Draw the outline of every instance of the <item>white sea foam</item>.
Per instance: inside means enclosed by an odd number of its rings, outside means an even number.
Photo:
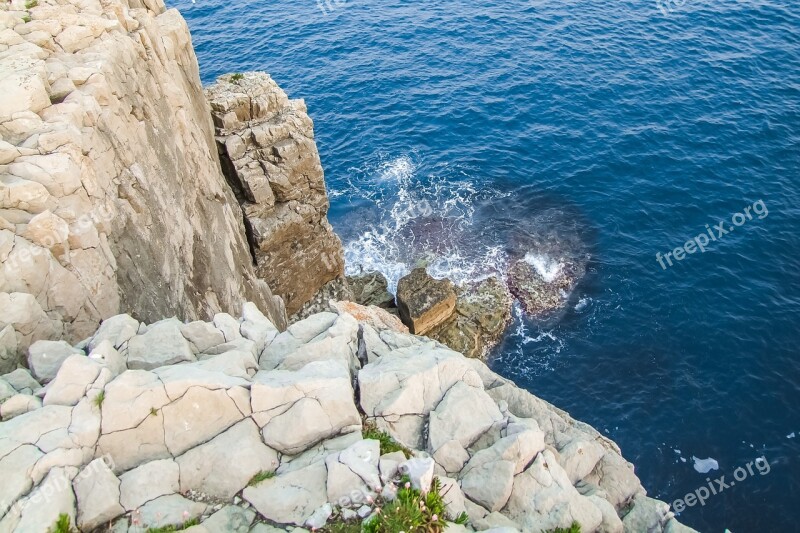
[[[541,254],[533,252],[527,252],[524,258],[525,262],[532,266],[537,272],[546,282],[551,283],[561,274],[564,264],[554,260],[545,254]]]
[[[718,462],[712,458],[701,459],[697,457],[692,456],[694,463],[694,469],[698,472],[704,474],[708,473],[712,470],[718,470],[719,466]]]

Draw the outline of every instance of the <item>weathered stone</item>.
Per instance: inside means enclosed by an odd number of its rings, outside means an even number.
[[[512,298],[505,284],[494,276],[482,281],[458,287],[455,312],[448,320],[427,333],[428,336],[439,341],[456,351],[470,357],[482,357],[499,342],[511,318]]]
[[[326,480],[327,472],[324,463],[318,462],[306,467],[262,482],[255,486],[244,489],[243,497],[255,507],[258,512],[269,520],[282,524],[294,524],[302,527],[317,509],[326,503]]]
[[[251,419],[246,419],[208,442],[192,449],[176,459],[180,469],[181,493],[190,490],[197,490],[216,498],[229,499],[243,489],[254,476],[260,472],[274,472],[278,465],[278,454],[262,443],[257,425]],[[231,450],[235,450],[235,461],[231,461]]]
[[[127,370],[127,366],[125,358],[116,350],[110,340],[105,340],[94,346],[88,357],[90,360],[95,361],[104,367],[108,369],[112,378],[117,376]]]
[[[224,389],[216,390],[209,390],[202,387],[192,387],[178,400],[171,403],[161,410],[164,421],[164,434],[166,447],[173,456],[179,455],[203,442],[207,441],[233,425],[244,417],[234,401]]]
[[[174,494],[180,491],[180,470],[178,464],[169,458],[145,463],[138,467],[125,473],[120,476],[119,501],[126,511],[138,509],[147,502],[163,496]]]
[[[323,440],[339,434],[361,430],[361,420],[354,403],[349,372],[334,361],[312,362],[298,371],[261,371],[254,376],[251,394],[253,417],[262,429],[264,440],[269,446],[283,453],[296,454]]]
[[[510,291],[521,304],[527,314],[538,317],[546,316],[561,309],[568,300],[569,296],[585,273],[585,266],[581,261],[563,260],[556,261],[543,256],[529,254],[523,259],[519,260],[512,264],[507,273],[507,283]]]
[[[586,477],[593,471],[598,462],[606,454],[606,449],[601,445],[594,441],[587,441],[575,440],[560,450],[560,462],[573,484]]]
[[[221,344],[225,343],[225,338],[222,332],[211,324],[201,321],[197,321],[187,324],[180,325],[180,330],[183,335],[195,348],[197,353],[201,353]]]
[[[405,461],[398,466],[398,470],[401,474],[409,477],[412,487],[426,494],[430,489],[434,474],[435,462],[429,458],[412,458]]]
[[[457,440],[462,447],[467,448],[483,433],[493,425],[503,419],[502,415],[496,404],[483,390],[482,385],[478,387],[470,386],[463,382],[458,382],[449,389],[442,400],[430,414],[429,431],[429,450],[433,453],[450,440]]]
[[[367,307],[351,302],[331,302],[330,305],[333,310],[340,314],[348,314],[352,316],[360,323],[365,323],[379,331],[389,329],[401,333],[408,333],[408,327],[404,325],[398,317],[388,312],[381,308],[374,306]]]
[[[4,401],[0,405],[0,418],[4,421],[9,420],[15,417],[42,407],[42,400],[32,395],[24,394],[17,394]]]
[[[327,282],[343,275],[344,263],[341,244],[327,220],[328,205],[322,168],[313,135],[313,124],[302,101],[289,100],[286,95],[265,72],[245,73],[240,80],[224,75],[205,91],[211,105],[224,172],[242,206],[252,232],[258,273],[285,302],[288,314],[293,315]]]
[[[148,502],[139,508],[137,515],[142,526],[155,529],[171,526],[182,526],[186,522],[197,518],[204,514],[209,507],[205,504],[189,500],[178,494],[174,494],[166,496],[162,496]]]
[[[240,322],[230,315],[226,313],[217,313],[213,319],[214,326],[222,332],[226,342],[232,342],[242,337],[240,329]]]
[[[134,336],[128,343],[127,367],[133,369],[152,369],[181,362],[190,362],[196,360],[189,344],[181,333],[181,323],[175,318],[165,320],[149,326],[146,333]]]
[[[353,276],[347,276],[347,281],[353,294],[353,301],[363,306],[375,306],[383,308],[395,308],[395,298],[388,290],[388,282],[382,274],[378,272],[372,272]]]
[[[343,506],[348,506],[352,504],[352,493],[356,493],[365,495],[379,492],[381,485],[378,467],[380,456],[380,446],[377,440],[362,440],[342,451],[327,457],[325,462],[328,473],[327,484],[327,497],[329,502]]]
[[[43,401],[44,405],[65,405],[74,406],[88,391],[100,374],[102,366],[95,361],[82,354],[69,356],[62,364],[55,378],[48,387]]]
[[[246,302],[243,307],[243,314],[242,323],[240,329],[242,336],[256,343],[256,349],[259,355],[266,345],[272,342],[279,332],[269,319],[251,302]]]
[[[12,372],[17,367],[19,362],[17,354],[17,343],[16,334],[13,327],[9,324],[0,330],[0,375]]]
[[[77,468],[53,468],[44,480],[26,499],[22,500],[20,506],[12,510],[0,524],[0,529],[6,531],[10,530],[22,532],[49,531],[61,514],[68,515],[71,524],[75,524],[75,497],[72,487],[72,479],[77,473]],[[15,527],[5,527],[9,523],[14,523]]]
[[[20,368],[2,376],[2,379],[12,386],[17,392],[30,394],[41,388],[41,385],[33,378],[28,370],[24,368]]]
[[[0,377],[0,402],[3,402],[9,398],[10,398],[16,394],[16,390],[4,379]]]
[[[34,377],[42,383],[46,383],[55,378],[63,362],[69,357],[76,354],[85,355],[82,351],[74,348],[64,341],[38,341],[29,348],[28,355],[28,365]]]
[[[424,268],[416,268],[408,275],[400,279],[397,290],[397,304],[401,318],[412,333],[423,335],[448,319],[455,311],[456,295],[454,285],[447,279],[437,280],[430,276]]]
[[[138,321],[126,314],[119,314],[111,317],[103,321],[95,334],[91,339],[87,347],[88,351],[92,351],[105,341],[109,341],[112,346],[117,349],[121,348],[123,344],[127,342],[137,334],[140,325]]]
[[[120,482],[102,458],[93,461],[86,466],[74,480],[73,485],[77,499],[78,507],[77,526],[83,531],[91,531],[123,514],[125,510],[120,504]]]
[[[251,531],[250,527],[256,517],[256,513],[251,509],[247,509],[237,506],[228,505],[213,514],[199,525],[186,530],[187,532],[196,533],[216,533],[220,532],[233,533],[247,533]]]

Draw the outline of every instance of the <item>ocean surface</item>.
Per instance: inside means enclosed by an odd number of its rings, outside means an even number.
[[[732,1],[440,0],[430,2],[343,0],[181,0],[169,3],[182,11],[192,31],[205,84],[226,72],[265,70],[294,98],[305,98],[314,123],[332,204],[330,218],[346,245],[348,271],[380,269],[393,281],[422,261],[433,274],[463,281],[503,271],[512,256],[530,253],[546,271],[566,256],[587,257],[587,272],[560,320],[533,322],[517,313],[505,339],[489,360],[494,370],[604,432],[618,443],[652,496],[672,502],[724,475],[726,489],[682,511],[680,520],[704,532],[798,532],[796,513],[800,498],[800,99],[800,9],[791,1]],[[519,234],[534,235],[537,249],[521,249]],[[762,469],[740,470],[760,456]]]

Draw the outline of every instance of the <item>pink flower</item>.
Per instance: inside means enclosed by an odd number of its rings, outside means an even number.
[[[406,482],[404,486],[405,486],[406,489],[410,488],[411,485],[410,482]]]
[[[182,515],[184,520],[185,521],[189,519],[190,513],[189,514],[188,510],[185,510]]]
[[[434,522],[438,521],[438,515],[434,514],[432,517],[432,521]]]

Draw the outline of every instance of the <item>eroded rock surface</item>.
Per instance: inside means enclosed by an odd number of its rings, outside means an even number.
[[[294,314],[328,282],[345,274],[342,244],[327,220],[328,203],[323,171],[314,139],[313,125],[303,100],[290,100],[282,89],[265,72],[250,72],[245,74],[224,76],[205,90],[212,109],[218,147],[224,171],[243,208],[255,256],[256,271],[285,302],[288,314]]]

